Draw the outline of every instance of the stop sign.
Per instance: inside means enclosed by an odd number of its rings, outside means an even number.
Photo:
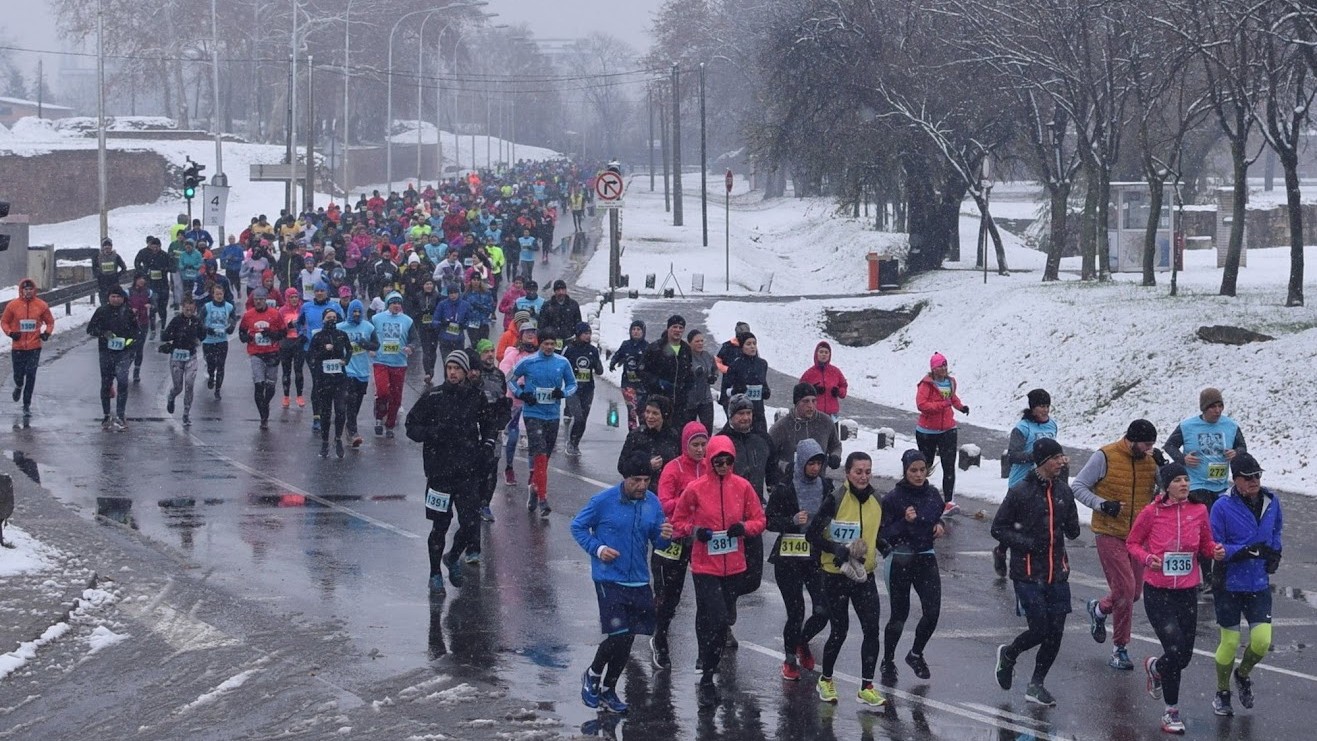
[[[725,185],[727,193],[729,193],[733,190],[734,178],[732,171],[728,169],[725,175]]]

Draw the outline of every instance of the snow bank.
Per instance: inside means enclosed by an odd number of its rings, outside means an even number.
[[[420,130],[420,144],[434,145],[441,134],[434,124],[425,121],[401,120],[395,122],[392,143],[403,145],[416,145],[418,125]],[[472,135],[456,135],[452,132],[442,131],[442,144],[445,167],[459,164],[468,169],[472,164],[473,140]],[[511,142],[497,137],[477,134],[474,138],[474,162],[483,167],[491,159],[497,163],[501,145],[504,159],[511,156]],[[516,159],[534,161],[561,159],[565,155],[550,149],[516,144]]]
[[[41,572],[54,568],[62,555],[57,549],[39,542],[21,528],[10,525],[4,528],[4,538],[15,545],[14,549],[0,548],[0,577],[4,577]]]

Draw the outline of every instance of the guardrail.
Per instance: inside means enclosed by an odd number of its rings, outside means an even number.
[[[71,304],[80,299],[96,296],[98,289],[98,282],[95,279],[60,287],[37,294],[52,307],[63,302],[65,306],[65,316],[71,315]],[[9,301],[0,301],[0,313],[6,308]],[[130,277],[133,271],[127,271],[123,277],[125,283]]]

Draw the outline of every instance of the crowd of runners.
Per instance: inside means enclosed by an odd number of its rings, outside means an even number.
[[[672,670],[670,643],[684,639],[697,644],[698,703],[705,711],[721,703],[717,679],[725,651],[736,648],[737,599],[759,589],[767,562],[784,604],[781,677],[793,682],[812,672],[822,702],[839,701],[833,674],[855,613],[860,628],[861,705],[884,706],[881,686],[894,684],[914,592],[921,612],[903,662],[920,681],[932,678],[924,650],[935,636],[942,599],[936,544],[954,514],[958,415],[970,414],[943,353],[934,354],[911,396],[920,416],[891,491],[876,491],[871,457],[859,451],[844,455],[838,424],[849,384],[823,341],[791,390],[789,409],[769,425],[769,367],[745,322],[715,352],[703,333],[675,314],[652,342],[640,320],[605,358],[566,283],[557,279],[543,297],[533,275],[554,248],[555,227],[565,210],[583,231],[593,170],[558,161],[528,163],[396,193],[270,221],[262,214],[222,246],[183,216],[163,240],[151,235],[129,266],[107,239],[93,264],[103,300],[86,329],[97,341],[104,428],[124,431],[127,400],[152,349],[165,356],[171,380],[166,409],[189,425],[196,378],[204,364],[207,389],[220,401],[232,335],[245,346],[261,428],[267,429],[272,406],[304,408],[310,379],[311,425],[324,458],[364,445],[357,417],[373,382],[373,434],[392,438],[401,417],[406,437],[422,445],[432,596],[463,585],[463,568],[481,563],[482,520],[493,523],[492,497],[499,484],[516,488],[519,438],[526,435],[526,509],[539,518],[550,515],[548,469],[562,433],[567,456],[577,458],[600,375],[619,368],[628,434],[617,460],[618,484],[595,495],[572,519],[571,533],[590,558],[604,640],[580,681],[586,706],[626,712],[616,688],[637,636],[646,636],[655,670]],[[1108,665],[1118,672],[1137,668],[1128,650],[1134,604],[1141,599],[1164,653],[1141,662],[1148,693],[1165,703],[1161,729],[1180,734],[1179,683],[1192,658],[1198,607],[1210,599],[1220,631],[1213,712],[1224,717],[1254,705],[1253,671],[1271,642],[1270,577],[1281,563],[1281,508],[1216,388],[1202,391],[1198,413],[1183,419],[1158,450],[1155,426],[1140,418],[1071,477],[1046,389],[1034,389],[1010,437],[1008,492],[992,523],[995,573],[1011,580],[1027,630],[996,650],[995,682],[1010,691],[1023,653],[1038,649],[1024,698],[1044,706],[1057,704],[1044,682],[1061,646],[1070,605],[1068,541],[1080,536],[1077,501],[1093,510],[1091,527],[1110,593],[1083,606],[1093,640],[1114,644]],[[54,330],[53,316],[27,280],[0,320],[13,341],[15,400],[28,415],[41,346]],[[695,635],[678,637],[671,631],[689,571],[694,592]],[[400,404],[409,371],[422,376],[425,390],[404,416]],[[880,580],[885,583],[889,615],[881,622]],[[827,629],[820,662],[811,645]],[[1243,620],[1250,636],[1237,665]],[[727,422],[715,430],[715,406]],[[941,490],[930,478],[941,466]]]

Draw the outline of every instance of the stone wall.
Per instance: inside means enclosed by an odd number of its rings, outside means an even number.
[[[0,155],[0,196],[11,202],[11,213],[28,215],[32,224],[45,224],[67,221],[98,213],[97,153],[94,149],[56,151],[34,156]],[[154,203],[162,196],[169,182],[166,158],[154,152],[134,150],[111,150],[107,152],[108,190],[108,207],[113,208]]]

